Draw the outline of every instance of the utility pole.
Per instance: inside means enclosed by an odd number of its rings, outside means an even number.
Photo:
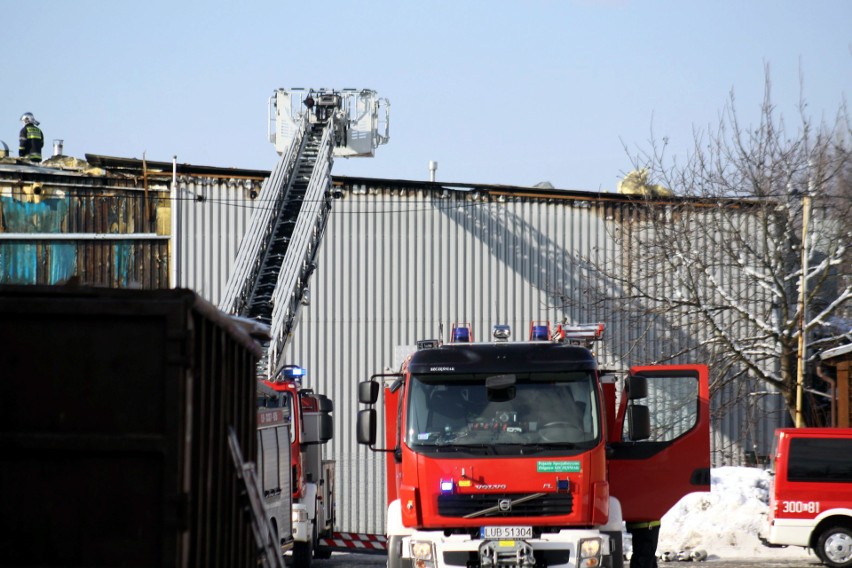
[[[810,190],[804,194],[802,203],[803,211],[801,257],[801,268],[799,302],[799,332],[797,358],[797,373],[796,406],[795,426],[800,429],[803,425],[802,404],[805,360],[807,344],[805,339],[806,323],[806,305],[807,283],[808,261],[807,240],[811,203]]]

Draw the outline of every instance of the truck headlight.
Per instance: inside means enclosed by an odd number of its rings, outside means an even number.
[[[432,543],[427,541],[412,541],[410,545],[410,550],[413,561],[413,565],[417,568],[424,568],[434,566],[434,553]]]
[[[599,565],[598,559],[601,553],[601,538],[592,538],[590,539],[585,539],[580,541],[579,546],[579,553],[580,559],[587,560],[581,563],[581,566],[593,567]]]

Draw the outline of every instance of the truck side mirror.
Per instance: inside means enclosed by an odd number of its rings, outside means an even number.
[[[648,383],[646,377],[637,375],[630,375],[628,378],[628,383],[627,387],[629,400],[636,400],[648,397]]]
[[[317,394],[316,396],[318,400],[318,411],[324,413],[328,413],[333,412],[333,404],[332,400],[325,395],[321,394]]]
[[[650,415],[648,406],[644,405],[631,404],[627,409],[628,433],[631,441],[635,441],[646,440],[650,438]]]
[[[368,381],[359,382],[358,392],[359,402],[363,404],[374,404],[378,401],[379,387],[379,382],[372,380]]]
[[[330,414],[324,413],[321,416],[319,427],[319,437],[320,443],[325,443],[332,439],[333,435],[333,418]]]
[[[376,410],[371,408],[371,409],[360,410],[358,413],[356,431],[357,443],[371,446],[375,445],[377,433]]]
[[[333,418],[330,413],[330,410],[323,410],[315,411],[303,411],[302,415],[303,425],[302,443],[306,445],[311,444],[324,444],[333,438]],[[331,400],[321,395],[318,398],[318,408],[331,409]]]

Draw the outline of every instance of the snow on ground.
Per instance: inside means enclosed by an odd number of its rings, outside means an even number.
[[[711,558],[796,558],[816,560],[815,555],[801,547],[769,548],[760,543],[758,535],[766,533],[765,526],[768,512],[770,477],[768,472],[759,468],[739,467],[721,467],[711,469],[711,492],[703,492],[686,495],[662,518],[658,552],[671,551],[676,552],[688,549],[704,549]]]

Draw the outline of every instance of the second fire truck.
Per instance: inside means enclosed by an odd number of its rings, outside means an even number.
[[[292,563],[298,568],[310,567],[313,558],[328,558],[332,550],[319,545],[320,539],[332,535],[334,526],[334,461],[322,459],[322,446],[330,440],[333,434],[332,401],[324,395],[302,388],[302,379],[305,375],[305,369],[294,365],[288,365],[283,367],[275,379],[262,381],[258,388],[259,426],[259,476],[262,483],[268,513],[274,510],[270,505],[284,499],[282,493],[289,491],[286,502],[292,497],[292,509],[285,512],[292,515]],[[265,427],[263,416],[279,417],[290,428],[277,431]],[[267,477],[282,480],[278,486],[266,483]],[[271,515],[274,524],[284,524],[283,511],[279,522]],[[288,439],[281,439],[281,431],[290,433]]]

